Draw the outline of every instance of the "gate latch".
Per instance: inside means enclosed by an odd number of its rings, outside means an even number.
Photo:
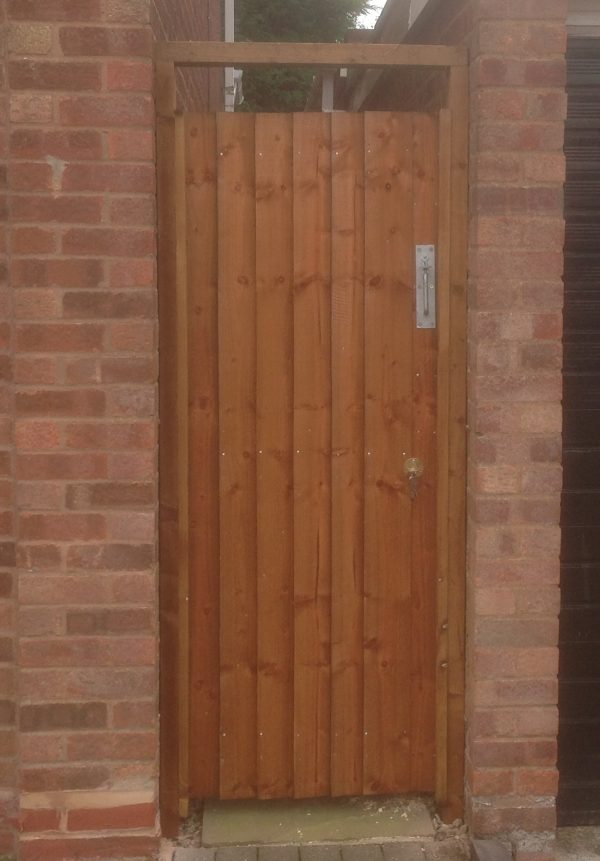
[[[416,321],[418,329],[432,329],[436,327],[436,250],[434,245],[416,245]]]

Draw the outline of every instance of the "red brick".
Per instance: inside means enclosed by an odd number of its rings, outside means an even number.
[[[12,230],[12,250],[14,254],[49,254],[56,251],[56,236],[54,231],[37,227],[14,227]]]
[[[474,700],[478,706],[536,705],[553,705],[557,702],[558,692],[558,683],[556,678],[545,679],[535,678],[533,679],[498,680],[479,680],[474,685]]]
[[[155,140],[151,131],[140,129],[132,130],[128,128],[108,131],[108,152],[110,160],[139,161],[153,161],[155,148]]]
[[[154,628],[152,613],[149,609],[142,608],[126,609],[70,610],[66,612],[66,629],[68,634],[93,635],[144,633],[151,633]]]
[[[101,361],[101,379],[103,383],[148,383],[157,381],[157,370],[156,361],[151,358],[130,358],[108,359]]]
[[[66,740],[64,736],[54,732],[49,734],[41,733],[30,734],[22,733],[20,737],[20,754],[22,762],[34,765],[53,763],[60,763],[66,761]]]
[[[68,740],[68,759],[73,760],[93,761],[112,760],[125,760],[141,761],[154,759],[157,749],[157,738],[154,732],[135,733],[131,732],[118,734],[106,732],[107,733],[87,733],[71,736]]]
[[[19,507],[24,510],[30,509],[43,510],[55,510],[61,508],[64,500],[64,489],[58,485],[53,485],[46,482],[19,482],[17,489],[17,499]]]
[[[102,729],[107,727],[107,707],[105,703],[96,702],[88,703],[59,703],[37,704],[25,704],[21,707],[20,718],[20,727],[23,732],[34,732],[54,730],[81,730]]]
[[[515,790],[517,794],[524,795],[547,796],[555,796],[558,791],[558,771],[555,769],[518,769],[515,773]]]
[[[57,416],[75,417],[80,416],[100,416],[104,414],[106,396],[104,392],[97,390],[65,390],[56,389],[52,390],[29,391],[18,392],[16,396],[16,407],[18,415],[36,415],[45,416],[49,414]]]
[[[116,257],[141,256],[151,254],[155,247],[154,232],[150,230],[141,230],[101,228],[73,228],[65,232],[62,242],[63,253],[80,255],[101,254]]]
[[[83,514],[63,513],[61,514],[22,514],[20,518],[20,535],[26,540],[74,541],[81,540],[99,540],[106,537],[106,523],[103,516],[96,514]]]
[[[123,418],[149,418],[156,415],[157,404],[155,387],[139,385],[135,389],[117,388],[107,390],[107,415]]]
[[[44,454],[22,454],[17,457],[17,475],[24,480],[34,480],[47,479],[51,480],[96,479],[106,477],[106,455],[97,453],[64,454],[60,453]]]
[[[27,192],[38,191],[52,191],[53,174],[50,164],[40,164],[33,162],[16,162],[12,165],[11,172],[11,179],[13,191],[23,191]]]
[[[101,700],[110,699],[122,700],[125,696],[136,697],[149,697],[154,694],[156,687],[155,667],[137,666],[131,669],[116,667],[96,667],[92,669],[71,668],[53,669],[23,669],[22,680],[21,694],[26,699],[37,698],[80,699],[97,698]]]
[[[150,567],[154,561],[154,546],[149,544],[143,545],[117,544],[110,544],[73,546],[68,549],[67,563],[70,568],[82,568],[86,570],[127,570],[131,571],[144,570]]]
[[[119,508],[132,509],[154,505],[156,500],[156,492],[152,483],[108,482],[92,484],[72,484],[67,487],[67,508],[74,509],[115,509]]]
[[[149,666],[153,664],[155,659],[155,645],[152,637],[121,637],[117,638],[101,637],[89,637],[77,638],[72,636],[67,638],[53,639],[21,639],[20,648],[20,659],[22,667],[58,667]],[[116,755],[114,758],[131,758]],[[118,745],[116,737],[112,740]]]
[[[115,703],[113,707],[113,714],[112,725],[118,729],[138,729],[155,727],[157,722],[157,707],[154,701],[144,701],[140,702],[129,702]]]
[[[65,633],[64,614],[60,608],[22,608],[19,613],[19,619],[20,631],[23,636],[59,636]]]
[[[120,512],[117,514],[108,514],[107,521],[108,536],[113,540],[127,540],[144,543],[154,541],[156,537],[156,516],[154,512]]]
[[[96,318],[106,319],[111,318],[154,318],[156,313],[156,297],[153,291],[136,290],[127,292],[115,291],[95,291],[91,292],[79,291],[66,294],[63,302],[64,316],[68,318],[81,318],[85,319]],[[123,363],[122,359],[114,360],[108,359],[107,369],[112,367],[114,376],[115,363]]]
[[[101,222],[103,201],[101,197],[63,196],[57,197],[33,195],[22,196],[14,195],[12,199],[12,217],[16,221],[58,222],[67,224],[86,223],[97,223]]]
[[[59,31],[59,37],[61,48],[65,56],[83,56],[87,57],[98,56],[150,57],[152,53],[152,40],[150,31],[147,27],[124,28],[100,27],[62,27]]]
[[[15,430],[15,438],[17,448],[23,451],[35,451],[55,449],[61,446],[61,434],[59,426],[55,422],[47,421],[26,420],[17,422]]]
[[[81,359],[69,360],[65,361],[64,365],[65,383],[78,385],[95,384],[100,382],[99,363],[97,359],[93,358],[83,358]]]
[[[62,186],[65,191],[103,191],[125,193],[151,193],[154,189],[155,183],[154,170],[151,165],[123,165],[111,163],[105,164],[94,164],[84,163],[68,165],[65,170]]]
[[[497,54],[533,58],[537,57],[545,58],[549,55],[564,55],[566,51],[566,28],[563,21],[547,22],[497,21],[491,21],[483,20],[479,26],[478,39],[479,51],[483,54]]]
[[[26,352],[58,352],[62,353],[73,352],[97,352],[103,350],[104,329],[101,325],[77,323],[68,324],[64,323],[46,324],[19,324],[16,331],[17,349]]]
[[[29,792],[42,792],[100,788],[108,779],[110,772],[105,766],[91,765],[83,766],[48,766],[36,768],[26,767],[22,769],[22,784],[24,789]]]
[[[156,808],[152,803],[131,805],[115,808],[68,810],[67,831],[95,831],[115,829],[121,830],[137,828],[154,828],[156,817]]]
[[[112,202],[110,212],[110,219],[112,223],[133,226],[153,227],[156,219],[156,215],[154,199],[150,197],[142,197],[138,198],[120,198]]]
[[[58,291],[51,289],[22,289],[15,293],[15,302],[14,307],[15,317],[20,320],[36,320],[54,318],[58,318],[62,316],[62,299],[61,295]]]
[[[108,454],[108,478],[122,479],[128,479],[136,481],[150,480],[154,477],[156,470],[156,455],[152,452],[135,452]]]
[[[478,648],[474,656],[473,668],[477,678],[489,679],[500,678],[511,679],[509,678],[550,677],[557,674],[558,664],[558,650],[553,647],[495,648]],[[534,566],[526,561],[522,564],[525,570],[530,569]],[[522,575],[526,581],[526,573]]]
[[[11,133],[10,146],[11,153],[15,158],[36,159],[41,159],[49,156],[60,159],[71,160],[101,159],[103,154],[102,139],[101,134],[97,131],[80,130],[70,131],[47,131],[36,129],[17,129]]]
[[[58,260],[17,260],[13,262],[13,286],[18,287],[47,287],[74,288],[80,289],[96,287],[101,284],[104,276],[104,265],[102,261],[94,259],[62,259]]]
[[[10,119],[12,123],[43,124],[47,124],[52,123],[54,116],[54,97],[51,95],[46,95],[26,93],[13,93],[10,98]]]
[[[153,103],[150,97],[142,94],[113,94],[104,96],[66,96],[59,99],[58,105],[59,115],[61,123],[68,126],[112,127],[119,126],[131,127],[140,126],[151,126],[153,119]]]
[[[8,67],[9,83],[13,90],[30,90],[74,91],[78,92],[87,90],[94,91],[100,91],[102,84],[102,70],[99,63],[69,63],[54,61],[24,60],[9,62]]]
[[[480,0],[479,10],[482,18],[514,19],[533,20],[555,19],[563,22],[566,18],[568,7],[567,0]]]
[[[59,830],[60,822],[60,813],[55,810],[46,810],[42,809],[26,810],[21,810],[21,830],[24,832],[38,832]]]
[[[62,551],[60,547],[55,544],[42,544],[38,543],[28,544],[23,540],[19,542],[17,550],[17,560],[19,567],[25,569],[29,572],[42,571],[53,571],[62,568]]]
[[[66,444],[69,448],[130,450],[154,448],[156,441],[156,433],[153,423],[136,422],[119,424],[98,424],[92,423],[68,424],[65,429],[65,436]]]
[[[51,21],[91,21],[98,20],[101,12],[101,0],[8,0],[8,9],[12,20]]]
[[[29,842],[23,841],[21,849],[21,861],[78,861],[87,856],[96,859],[111,859],[118,858],[122,861],[128,858],[137,859],[154,857],[158,851],[158,838],[142,836],[120,836],[116,837],[85,837],[80,839],[70,838],[46,840],[38,839]]]
[[[109,338],[112,349],[119,352],[153,352],[155,347],[156,335],[156,328],[153,322],[147,321],[125,321],[113,323],[110,327],[110,336]]]
[[[152,66],[149,62],[141,61],[136,62],[126,61],[114,61],[107,64],[107,86],[110,91],[128,91],[149,92],[152,90],[153,78],[153,70]]]

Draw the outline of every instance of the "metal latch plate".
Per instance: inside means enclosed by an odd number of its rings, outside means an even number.
[[[434,245],[416,245],[416,323],[418,329],[432,329],[436,327],[436,250]]]

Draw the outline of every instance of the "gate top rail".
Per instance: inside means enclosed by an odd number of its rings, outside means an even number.
[[[172,63],[176,66],[239,67],[282,66],[305,66],[324,69],[347,67],[387,68],[396,66],[413,67],[443,67],[466,66],[468,62],[466,49],[456,46],[366,43],[278,43],[196,41],[157,42],[155,58],[159,62]]]

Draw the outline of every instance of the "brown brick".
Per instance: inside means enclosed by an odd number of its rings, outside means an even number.
[[[102,416],[105,411],[105,393],[99,390],[64,390],[56,389],[30,392],[17,392],[16,399],[16,409],[18,415],[36,415],[45,416],[49,415],[70,417],[85,416]]]
[[[73,228],[65,232],[62,242],[62,249],[65,254],[87,255],[92,254],[104,254],[116,257],[139,256],[144,256],[152,253],[155,247],[154,232],[150,230],[141,230],[102,228]]]
[[[104,278],[104,266],[102,261],[94,259],[60,260],[17,260],[13,262],[13,283],[15,287],[52,287],[84,289],[99,286]]]
[[[56,831],[59,830],[61,816],[59,811],[48,809],[38,809],[28,810],[26,809],[21,811],[21,828],[24,833]]]
[[[135,508],[156,504],[156,493],[153,483],[108,482],[106,483],[82,484],[72,484],[67,487],[67,508],[76,509]]]
[[[26,480],[34,480],[47,479],[52,480],[101,479],[107,476],[107,462],[106,455],[101,453],[46,453],[44,454],[22,454],[17,457],[17,474],[19,478]]]
[[[150,57],[152,53],[152,43],[150,31],[146,27],[124,28],[98,27],[62,27],[59,32],[59,37],[61,48],[65,56],[83,56],[87,57],[98,56]]]
[[[14,90],[23,90],[84,91],[100,91],[102,84],[102,71],[99,63],[69,63],[54,61],[40,61],[24,60],[11,62],[8,67],[9,83]]]
[[[102,515],[65,513],[57,514],[33,514],[23,513],[20,518],[20,535],[26,540],[71,541],[84,540],[100,540],[106,536],[106,524],[105,519]]]
[[[68,318],[131,318],[153,318],[156,313],[156,299],[154,293],[150,291],[135,290],[126,292],[116,291],[97,291],[91,292],[79,291],[65,294],[63,302],[64,316]],[[120,359],[108,361],[123,361]]]
[[[30,792],[45,792],[90,789],[96,789],[101,787],[109,780],[110,772],[108,768],[104,766],[90,764],[85,766],[48,766],[36,768],[22,768],[22,784],[25,791]]]
[[[104,609],[100,610],[69,610],[66,615],[66,628],[68,634],[92,635],[144,633],[150,633],[153,629],[153,620],[151,611],[147,609]]]
[[[130,732],[125,734],[106,733],[87,733],[73,736],[68,739],[67,755],[70,760],[88,761],[92,762],[106,760],[136,761],[153,760],[156,755],[157,747],[157,738],[155,733],[150,731],[141,733]]]
[[[12,217],[16,221],[60,222],[66,224],[88,223],[92,224],[101,222],[103,198],[97,197],[65,196],[56,197],[33,195],[22,196],[14,195],[12,199]]]
[[[149,568],[154,563],[154,547],[150,545],[104,544],[95,546],[86,545],[70,547],[68,552],[67,563],[71,568],[82,568],[86,570],[143,570]]]
[[[27,420],[16,422],[15,433],[16,445],[18,449],[34,451],[54,449],[58,448],[61,444],[61,434],[59,426],[54,422],[48,421]]]
[[[126,193],[152,193],[155,183],[154,170],[151,165],[122,165],[113,163],[105,164],[85,164],[67,164],[63,177],[62,187],[64,191],[89,191],[96,192],[100,191]]]
[[[23,667],[99,667],[108,666],[119,667],[149,666],[153,664],[155,659],[155,645],[153,639],[147,636],[113,638],[109,637],[72,637],[45,639],[41,638],[29,639],[21,639],[20,648],[20,662]]]
[[[19,19],[37,21],[91,21],[99,19],[101,9],[100,0],[8,0],[8,9],[11,19],[15,20]]]
[[[87,703],[53,703],[36,705],[30,704],[24,704],[20,711],[20,727],[23,732],[35,732],[53,730],[78,730],[101,729],[107,727],[107,704],[99,702],[91,702]]]
[[[67,826],[67,831],[98,831],[110,829],[121,830],[139,828],[154,828],[156,817],[156,808],[152,803],[113,808],[72,810],[68,811]]]
[[[21,849],[21,861],[72,861],[83,858],[87,855],[96,859],[110,859],[118,858],[122,861],[129,859],[150,858],[155,856],[158,851],[159,838],[146,836],[123,836],[105,837],[86,837],[78,839],[72,837],[59,839],[38,839],[24,843]]]
[[[59,99],[58,108],[61,123],[68,126],[89,126],[93,127],[122,126],[150,126],[153,116],[153,102],[149,96],[140,94],[113,94],[102,96],[65,96]]]

